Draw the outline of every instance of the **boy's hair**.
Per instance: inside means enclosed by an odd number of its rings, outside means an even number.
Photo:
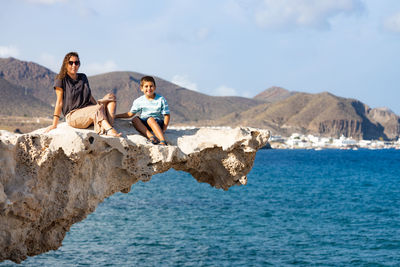
[[[152,82],[156,88],[156,84],[154,78],[151,76],[145,76],[141,78],[140,83],[140,87],[142,87],[145,81],[146,82]]]

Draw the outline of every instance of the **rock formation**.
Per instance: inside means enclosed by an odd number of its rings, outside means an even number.
[[[211,125],[244,125],[253,127],[270,129],[273,134],[288,136],[294,133],[311,134],[319,136],[332,137],[338,138],[342,135],[358,139],[365,139],[369,140],[374,139],[397,140],[400,135],[400,117],[386,109],[371,109],[366,105],[358,100],[346,98],[338,97],[327,92],[317,94],[299,93],[290,92],[280,88],[271,88],[259,96],[266,101],[275,101],[277,102],[266,103],[255,106],[243,112],[232,112],[227,116],[213,121]],[[276,101],[279,96],[283,99]]]
[[[387,108],[376,108],[374,109],[370,109],[368,113],[368,117],[369,117],[371,121],[378,123],[384,128],[384,134],[390,139],[395,140],[399,138],[400,134],[400,117],[395,114],[394,112]]]
[[[257,150],[266,144],[269,136],[269,131],[246,128],[222,129],[201,128],[186,130],[168,130],[167,136],[170,146],[151,145],[131,127],[127,121],[116,121],[116,128],[124,133],[123,138],[116,138],[96,135],[92,130],[79,130],[71,128],[63,123],[56,129],[47,134],[43,134],[43,129],[27,134],[15,134],[0,130],[0,261],[9,260],[19,263],[28,257],[59,248],[71,225],[84,219],[90,213],[94,211],[99,203],[116,192],[129,192],[132,185],[139,181],[149,181],[154,174],[164,172],[172,168],[190,173],[197,181],[208,183],[212,186],[226,190],[233,185],[247,184],[246,174],[251,170]]]

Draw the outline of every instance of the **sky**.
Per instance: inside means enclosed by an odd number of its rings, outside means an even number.
[[[59,71],[64,55],[72,50],[78,52],[82,63],[79,71],[92,75],[115,71],[132,71],[156,76],[193,90],[210,95],[252,97],[272,86],[279,86],[291,91],[312,93],[329,92],[338,96],[358,99],[372,108],[387,107],[400,116],[400,0],[147,0],[0,0],[0,58],[11,57],[40,64],[55,72]]]

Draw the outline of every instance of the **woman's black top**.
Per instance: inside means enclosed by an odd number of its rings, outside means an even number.
[[[86,75],[82,73],[78,73],[76,80],[72,79],[71,77],[67,75],[62,79],[56,79],[54,84],[54,88],[59,87],[63,89],[63,100],[62,111],[65,117],[70,111],[81,108],[83,108],[94,104],[91,101],[91,92],[88,80]]]

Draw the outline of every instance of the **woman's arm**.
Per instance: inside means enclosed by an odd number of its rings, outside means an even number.
[[[53,115],[53,124],[50,126],[46,128],[45,133],[46,133],[52,130],[53,129],[57,128],[62,109],[63,101],[63,89],[59,87],[56,87],[55,89],[57,97],[56,103]]]
[[[166,114],[165,116],[164,114],[164,122],[163,133],[165,133],[168,127],[170,120],[170,114]]]

